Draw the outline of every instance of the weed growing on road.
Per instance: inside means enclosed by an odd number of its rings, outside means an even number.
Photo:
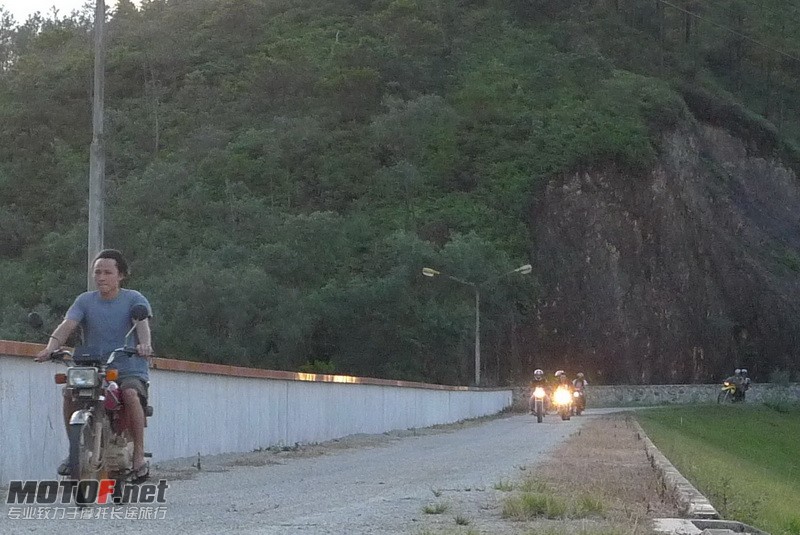
[[[566,501],[559,497],[549,494],[525,492],[520,495],[507,498],[504,502],[503,509],[503,516],[514,520],[530,520],[539,517],[544,517],[550,519],[565,518],[567,510],[567,505]]]
[[[470,521],[470,520],[460,515],[456,515],[454,519],[455,523],[458,525],[464,526],[469,525]]]
[[[448,504],[443,502],[438,502],[438,503],[426,505],[423,509],[423,512],[427,514],[441,514],[447,511],[449,508]]]
[[[599,527],[582,527],[575,531],[569,531],[570,535],[629,535],[634,532],[615,528]],[[535,529],[526,533],[526,535],[565,535],[564,527],[558,528]]]
[[[502,478],[499,482],[494,484],[493,489],[505,492],[509,492],[514,489],[514,485],[509,481]]]
[[[575,517],[579,518],[583,518],[594,515],[604,517],[607,508],[603,499],[597,496],[589,494],[582,494],[574,504]]]
[[[528,477],[522,482],[520,486],[520,490],[524,492],[543,493],[552,493],[552,489],[550,487],[546,482],[536,478],[532,477]]]
[[[426,529],[418,533],[418,535],[483,535],[478,531],[473,529],[469,529],[466,531],[462,531],[457,528],[452,529],[454,530],[440,531],[433,531]]]

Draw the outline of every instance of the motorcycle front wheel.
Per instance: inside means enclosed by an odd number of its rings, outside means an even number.
[[[98,474],[94,467],[98,465],[99,452],[94,451],[96,442],[95,437],[95,432],[92,418],[85,423],[73,424],[69,426],[68,436],[70,445],[69,452],[69,458],[71,469],[71,479],[78,481],[83,480],[96,480],[100,479]],[[87,485],[79,485],[76,489],[75,501],[77,506],[81,506],[94,503],[96,499],[95,492]]]
[[[717,402],[721,404],[724,403],[731,401],[731,399],[730,392],[726,390],[727,391],[721,391],[718,396]]]

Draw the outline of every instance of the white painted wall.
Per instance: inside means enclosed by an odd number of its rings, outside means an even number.
[[[247,452],[258,448],[319,442],[358,433],[377,433],[449,423],[496,413],[512,405],[512,391],[445,390],[376,385],[250,378],[159,370],[151,370],[150,402],[155,412],[146,429],[146,450],[153,452],[153,461],[230,452]],[[11,479],[36,479],[54,477],[56,467],[69,450],[61,414],[61,386],[54,383],[53,374],[64,370],[63,365],[34,363],[30,357],[0,356],[0,486],[6,486]]]

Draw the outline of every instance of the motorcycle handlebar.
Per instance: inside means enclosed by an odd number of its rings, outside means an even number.
[[[63,349],[57,349],[50,353],[49,360],[56,361],[62,361],[66,359],[68,360],[72,360],[73,356],[71,352],[67,350]]]

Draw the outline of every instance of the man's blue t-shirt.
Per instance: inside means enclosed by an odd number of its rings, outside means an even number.
[[[135,329],[126,342],[125,336],[134,324],[131,315],[131,308],[137,304],[144,304],[152,315],[152,310],[148,301],[142,294],[134,290],[121,288],[117,297],[111,300],[103,300],[98,291],[86,292],[78,296],[66,315],[66,319],[80,323],[84,331],[84,346],[94,355],[106,356],[116,349],[125,346],[135,347],[138,343]],[[119,378],[135,376],[148,381],[148,363],[146,359],[135,355],[117,354],[110,367],[118,370]]]

